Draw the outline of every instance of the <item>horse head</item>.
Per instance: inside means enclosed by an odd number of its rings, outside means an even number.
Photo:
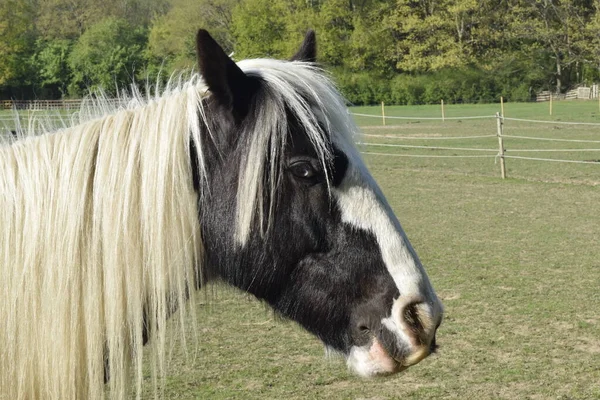
[[[203,174],[195,174],[195,187],[202,191],[199,202],[200,223],[205,255],[202,274],[208,279],[219,279],[250,293],[269,304],[278,314],[295,321],[322,340],[327,347],[345,355],[349,368],[362,376],[396,373],[422,360],[436,349],[435,333],[442,320],[443,309],[419,259],[381,190],[369,172],[354,144],[357,131],[342,99],[325,73],[315,64],[316,44],[314,31],[308,33],[300,49],[290,61],[260,60],[232,61],[206,31],[200,30],[197,36],[198,65],[209,94],[203,101],[203,113],[207,115],[202,131],[204,142],[202,153]]]

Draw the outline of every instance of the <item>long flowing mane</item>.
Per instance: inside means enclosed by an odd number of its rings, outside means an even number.
[[[101,98],[94,104],[104,115],[52,132],[26,136],[15,142],[0,144],[0,363],[0,399],[45,399],[104,398],[106,372],[109,376],[110,398],[125,398],[129,392],[132,377],[139,397],[142,383],[143,346],[147,336],[151,338],[154,377],[163,372],[167,318],[176,311],[180,325],[185,323],[184,315],[193,305],[194,290],[199,284],[203,253],[197,205],[206,188],[202,184],[206,173],[203,149],[213,133],[202,128],[210,125],[204,101],[210,95],[201,77],[194,74],[190,79],[170,84],[159,95],[145,98],[137,93],[120,100],[125,105],[111,112]],[[310,63],[249,59],[238,64],[245,74],[259,76],[264,82],[264,96],[248,137],[246,159],[240,168],[236,236],[239,243],[245,243],[255,217],[268,222],[269,216],[261,215],[263,193],[277,190],[277,181],[265,183],[262,177],[265,170],[277,171],[279,156],[285,145],[287,128],[284,114],[290,109],[303,126],[322,163],[330,162],[332,141],[351,147],[355,128],[340,97],[325,74]],[[192,164],[196,164],[201,185],[198,193],[193,186]],[[197,160],[191,164],[190,142],[195,146]]]

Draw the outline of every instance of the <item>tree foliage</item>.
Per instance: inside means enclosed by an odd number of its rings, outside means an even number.
[[[240,0],[173,0],[168,12],[156,18],[149,32],[147,55],[151,66],[154,70],[168,73],[173,71],[193,67],[195,63],[195,34],[200,27],[209,30],[213,36],[224,48],[228,52],[233,52],[234,44],[232,29],[232,10],[238,4]]]
[[[286,17],[287,9],[285,1],[277,0],[247,0],[237,4],[233,10],[232,17],[232,33],[235,43],[236,58],[263,57],[271,57],[276,58],[285,57],[284,53],[286,40]]]
[[[437,91],[456,101],[478,101],[500,97],[527,98],[539,90],[564,91],[575,85],[600,81],[600,0],[103,0],[0,0],[0,97],[46,97],[77,96],[87,89],[102,86],[110,90],[116,86],[129,84],[135,79],[155,79],[195,65],[194,35],[198,27],[206,28],[237,59],[257,56],[290,57],[308,28],[317,30],[320,61],[334,73],[346,95],[354,102],[367,103],[387,99],[394,102],[430,102]]]
[[[68,60],[72,75],[69,92],[74,95],[80,95],[88,90],[93,90],[101,87],[109,93],[113,93],[119,85],[124,82],[134,83],[137,71],[144,69],[143,50],[146,44],[146,35],[143,29],[133,27],[124,20],[111,17],[103,20],[86,30],[73,47]]]
[[[2,0],[0,3],[0,87],[5,86],[21,86],[26,87],[31,85],[30,74],[30,65],[26,61],[31,55],[33,51],[35,39],[35,31],[33,27],[34,13],[34,5],[27,1],[11,0]]]
[[[71,79],[71,70],[69,66],[69,56],[73,43],[70,39],[53,39],[49,40],[39,39],[36,44],[36,51],[32,57],[31,64],[37,77],[37,83],[40,88],[49,93],[58,93],[63,97],[67,95],[68,84]]]

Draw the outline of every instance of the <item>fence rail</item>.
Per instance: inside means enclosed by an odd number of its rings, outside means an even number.
[[[475,116],[453,117],[422,117],[400,116],[383,116],[384,119],[412,120],[442,120],[440,121],[449,120],[457,120],[480,119],[491,119],[496,117],[492,115],[486,115],[484,116]],[[381,119],[382,117],[381,115],[377,115],[360,113],[349,113],[352,115],[356,116]]]
[[[469,148],[457,147],[426,146],[410,145],[391,144],[377,143],[358,142],[357,144],[361,145],[372,146],[388,147],[405,148],[421,149],[436,150],[441,150],[464,151],[487,152],[496,152],[499,150],[495,149]]]
[[[0,110],[12,110],[41,111],[75,111],[81,109],[82,104],[90,100],[80,99],[64,99],[60,100],[0,100]],[[103,99],[102,103],[108,103],[112,105],[118,106],[122,104],[122,100],[118,99]]]
[[[459,136],[432,137],[413,137],[407,136],[387,135],[365,134],[360,135],[366,137],[373,137],[390,139],[407,140],[449,140],[466,139],[487,138],[492,137],[496,137],[496,135],[481,135]]]
[[[4,100],[0,101],[0,109],[7,110],[14,110],[12,109],[21,110],[76,110],[80,108],[82,103],[82,99],[77,99],[75,100],[36,100],[30,101],[8,100]]]

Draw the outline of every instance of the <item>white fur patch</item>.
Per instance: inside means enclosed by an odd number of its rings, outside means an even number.
[[[370,345],[362,346],[353,346],[350,351],[347,361],[348,368],[360,376],[365,377],[372,377],[378,375],[390,374],[398,371],[399,367],[398,363],[389,356],[380,343],[375,337]]]
[[[417,255],[381,191],[369,173],[357,152],[352,148],[341,143],[342,149],[349,159],[349,166],[341,185],[332,191],[340,208],[343,221],[360,229],[366,230],[375,236],[384,262],[400,293],[400,297],[394,301],[389,317],[383,319],[381,323],[394,334],[398,342],[411,349],[412,353],[407,359],[405,366],[419,361],[429,353],[428,347],[429,343],[416,343],[413,334],[402,319],[404,307],[408,304],[415,304],[426,336],[426,341],[431,341],[443,312],[442,305],[436,295]],[[369,374],[377,369],[369,362],[371,355],[365,349],[353,348],[348,360],[349,365],[360,365],[360,368],[352,367],[360,374]]]
[[[401,226],[374,180],[367,171],[361,160],[354,158],[350,162],[346,175],[340,186],[332,190],[341,210],[343,221],[356,227],[370,232],[375,235],[380,248],[383,260],[402,296],[421,296],[428,300],[435,296],[428,279],[419,259],[404,233]]]

